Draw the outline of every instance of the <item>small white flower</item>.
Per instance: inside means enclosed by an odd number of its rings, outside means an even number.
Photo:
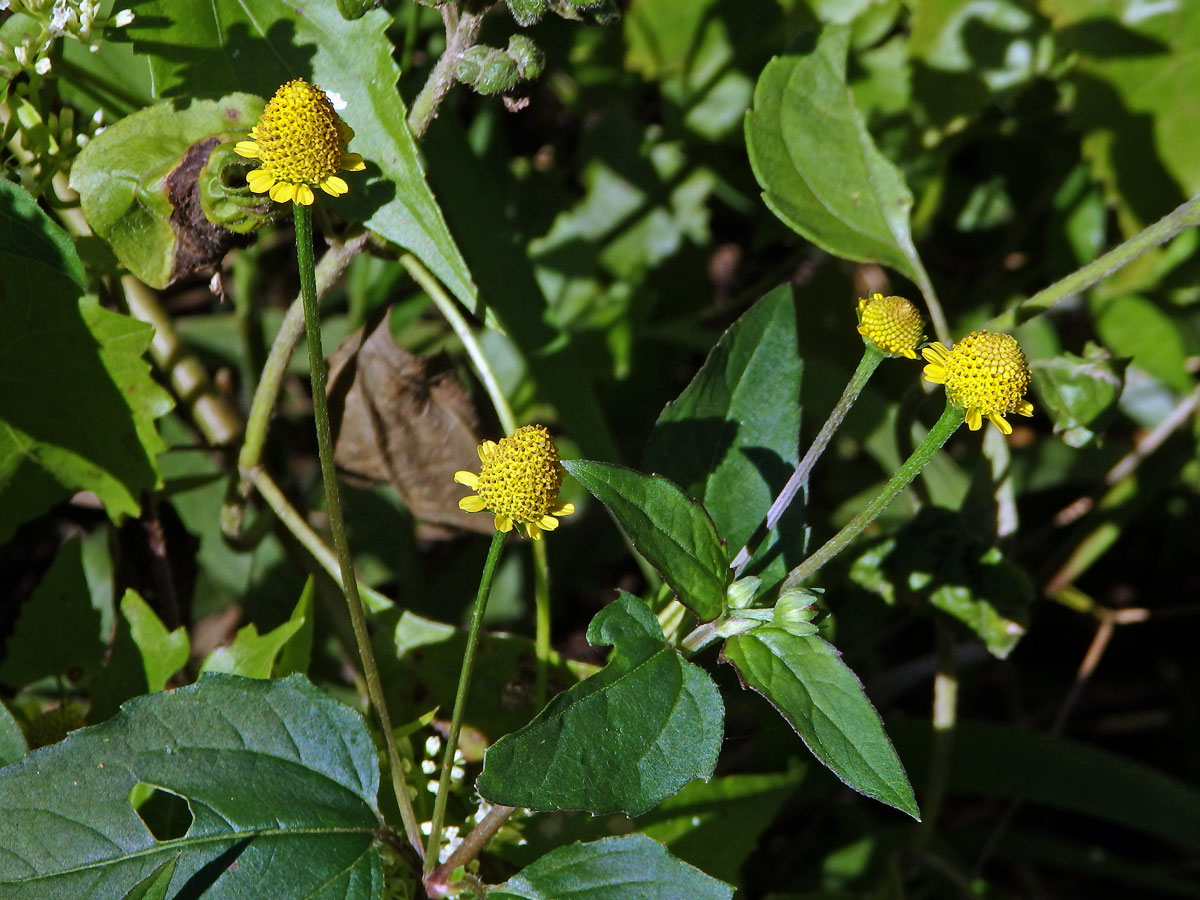
[[[34,67],[35,72],[40,75],[45,75],[51,71],[52,65],[51,59],[48,57],[43,57],[37,61]]]
[[[424,774],[431,775],[435,773],[437,769],[437,763],[431,759],[426,759],[421,762],[421,769]]]
[[[98,126],[103,124],[104,117],[104,113],[103,109],[97,109],[93,115],[92,120],[93,124]]]
[[[347,108],[347,103],[338,92],[325,90],[325,92],[335,110],[339,112]]]
[[[133,11],[129,9],[123,9],[115,16],[112,23],[114,27],[119,28],[126,27],[134,21],[135,15]]]
[[[439,852],[439,861],[444,863],[458,846],[462,844],[462,839],[459,835],[459,830],[458,826],[449,825],[445,827],[443,833],[444,839],[444,843]]]
[[[48,27],[50,33],[52,37],[58,37],[64,34],[69,24],[72,11],[70,6],[66,0],[56,0]]]
[[[425,742],[425,752],[428,757],[435,757],[441,747],[441,738],[437,735],[430,735]]]
[[[29,51],[27,47],[23,45],[18,45],[13,48],[14,56],[18,64],[22,67],[27,67],[29,60]]]

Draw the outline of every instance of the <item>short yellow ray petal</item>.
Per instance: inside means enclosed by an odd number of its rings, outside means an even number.
[[[295,186],[295,201],[303,205],[311,205],[314,201],[315,197],[311,187],[307,184],[302,183]]]
[[[275,183],[275,178],[263,170],[253,170],[247,174],[247,182],[252,192],[259,193],[266,193]]]
[[[980,410],[974,407],[967,410],[965,414],[965,421],[971,431],[977,431],[981,426],[982,419]]]
[[[278,182],[269,189],[269,195],[272,200],[283,203],[290,202],[293,198],[295,194],[295,185],[283,182]]]
[[[566,502],[551,510],[550,513],[555,516],[565,516],[573,514],[575,511],[574,503]]]
[[[472,513],[480,512],[486,510],[486,504],[484,500],[477,495],[469,495],[459,500],[459,508],[467,512]]]
[[[479,476],[475,473],[463,470],[454,473],[454,481],[469,487],[473,490],[477,490],[480,484]]]
[[[239,141],[234,148],[236,154],[248,158],[259,158],[260,154],[260,149],[258,144],[254,141]]]
[[[536,541],[541,540],[542,536],[542,533],[537,524],[531,523],[527,523],[525,526],[526,533],[529,538]]]
[[[946,384],[946,369],[940,365],[930,363],[924,367],[924,376],[927,381],[936,384]]]
[[[1034,408],[1031,402],[1023,400],[1018,405],[1016,411],[1019,414],[1023,416],[1029,417],[1033,416]]]
[[[360,171],[365,169],[365,163],[360,154],[354,153],[345,153],[342,157],[342,161],[341,169],[348,171]]]
[[[558,519],[551,515],[545,515],[536,523],[538,527],[546,531],[554,531],[559,525]]]
[[[320,185],[321,189],[332,196],[337,197],[348,192],[349,189],[347,183],[341,177],[330,175]]]
[[[1012,427],[1000,413],[992,413],[987,417],[1003,434],[1008,435],[1012,433]]]
[[[512,519],[505,515],[500,513],[495,514],[494,525],[496,530],[507,533],[513,529],[513,523]]]

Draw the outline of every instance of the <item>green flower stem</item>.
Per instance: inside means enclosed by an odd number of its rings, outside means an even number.
[[[342,590],[346,590],[338,560],[336,556],[297,510],[290,503],[282,490],[265,470],[260,467],[253,470],[250,475],[254,486],[279,520]],[[390,599],[367,585],[359,584],[358,589],[372,611],[390,608],[394,605]]]
[[[958,680],[955,650],[949,631],[940,622],[936,622],[936,669],[934,677],[931,719],[932,733],[929,767],[924,796],[921,803],[922,821],[914,837],[914,850],[923,851],[934,833],[948,782],[952,757],[958,707]]]
[[[865,342],[864,353],[856,370],[847,384],[840,399],[816,436],[813,442],[767,513],[765,523],[742,549],[731,564],[737,576],[749,562],[758,543],[777,525],[796,495],[807,483],[813,468],[879,364],[886,355],[871,342]]]
[[[1007,330],[1051,308],[1059,302],[1088,288],[1150,250],[1173,238],[1187,228],[1200,225],[1200,195],[1197,195],[1162,218],[1100,257],[1006,311],[987,324],[993,330]]]
[[[442,835],[442,830],[453,764],[483,619],[495,571],[506,536],[504,532],[498,530],[494,533],[486,558],[476,599],[466,646],[449,730],[440,770],[438,787],[432,816],[431,827],[425,854],[425,874],[429,875],[437,865]]]
[[[944,412],[922,441],[874,499],[835,535],[807,559],[789,573],[781,585],[780,593],[797,587],[850,544],[865,528],[887,508],[899,492],[909,484],[964,421],[964,411],[948,402]]]
[[[539,707],[547,701],[549,661],[552,655],[551,642],[551,617],[548,560],[545,540],[530,541],[534,563],[535,633],[535,653],[536,661],[535,684],[535,702]]]
[[[446,3],[441,9],[446,31],[446,48],[432,70],[420,92],[413,102],[407,121],[409,129],[415,139],[420,141],[435,116],[440,104],[455,82],[456,69],[461,56],[475,44],[486,8],[480,11],[465,9],[460,13],[454,3]]]
[[[344,592],[371,704],[379,718],[396,798],[408,839],[419,854],[421,845],[420,832],[409,794],[367,627],[347,539],[340,498],[325,391],[325,368],[320,328],[313,249],[311,210],[303,204],[293,203],[298,263],[310,368],[313,405],[321,472],[330,531],[341,574]]]
[[[424,883],[427,896],[431,898],[439,898],[447,896],[450,892],[450,879],[455,869],[468,863],[475,859],[487,843],[510,818],[515,808],[501,805],[492,807],[482,821],[478,822],[442,864],[429,874]]]

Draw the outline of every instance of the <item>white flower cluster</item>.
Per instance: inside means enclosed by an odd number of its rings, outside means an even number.
[[[131,9],[122,9],[109,17],[101,17],[101,0],[0,0],[0,11],[9,11],[14,19],[20,17],[22,27],[7,26],[6,31],[11,35],[19,35],[19,41],[12,43],[0,38],[0,76],[10,80],[22,71],[32,71],[41,76],[51,72],[54,42],[65,36],[78,40],[95,52],[101,47],[96,36],[108,28],[124,28],[135,19]]]

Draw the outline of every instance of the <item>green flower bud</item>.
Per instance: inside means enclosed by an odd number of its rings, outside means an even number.
[[[547,0],[506,0],[507,4],[512,15],[517,24],[523,27],[529,26],[537,22],[545,12],[547,7]]]
[[[782,594],[774,607],[772,624],[796,636],[805,636],[818,633],[818,628],[812,621],[819,611],[815,604],[817,598],[812,592],[804,589],[795,589]]]
[[[727,606],[731,609],[739,610],[747,607],[751,603],[761,584],[761,579],[754,576],[749,576],[736,580],[727,587]]]
[[[517,73],[520,79],[529,80],[540,76],[544,68],[544,55],[531,39],[524,35],[515,35],[510,37],[506,53],[515,63]]]
[[[338,9],[344,19],[349,20],[356,20],[360,18],[370,9],[380,5],[381,0],[337,0]]]

